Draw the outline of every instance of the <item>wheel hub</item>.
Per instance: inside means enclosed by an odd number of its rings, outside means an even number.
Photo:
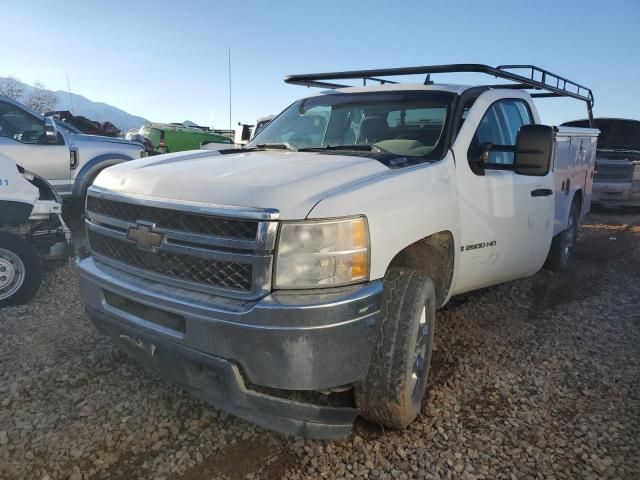
[[[421,313],[413,359],[413,365],[411,381],[412,381],[412,390],[414,394],[424,376],[427,365],[427,355],[430,330],[427,320],[426,307],[424,307]]]
[[[7,298],[14,294],[22,285],[24,281],[25,271],[24,265],[22,261],[14,252],[4,249],[0,249],[0,300]]]

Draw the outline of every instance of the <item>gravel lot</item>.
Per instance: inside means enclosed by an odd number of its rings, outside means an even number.
[[[461,478],[465,479],[590,478],[640,479],[640,212],[592,214],[582,227],[577,261],[571,274],[538,273],[535,277],[506,284],[453,300],[439,315],[427,403],[417,421],[406,432],[386,431],[361,421],[346,442],[314,442],[282,437],[216,410],[147,373],[93,330],[80,308],[74,272],[70,266],[50,274],[32,305],[0,310],[0,479],[150,478],[154,479],[367,478]]]

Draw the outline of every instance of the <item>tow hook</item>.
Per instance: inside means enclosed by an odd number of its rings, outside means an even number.
[[[140,349],[151,356],[154,356],[156,350],[156,346],[152,344],[148,344],[144,342],[140,339],[135,339],[129,336],[125,335],[120,335],[119,338],[124,341],[128,344],[132,346]]]

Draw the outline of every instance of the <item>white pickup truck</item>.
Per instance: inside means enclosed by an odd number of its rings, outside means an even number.
[[[516,74],[517,68],[466,64],[292,76],[287,82],[330,89],[291,104],[240,151],[190,151],[125,163],[102,171],[88,192],[86,223],[91,254],[77,262],[83,301],[89,318],[143,364],[204,399],[239,416],[284,433],[317,438],[339,438],[347,435],[357,414],[384,426],[404,428],[418,415],[425,391],[434,336],[436,310],[458,294],[535,274],[545,264],[562,270],[568,267],[580,218],[589,211],[597,130],[541,126],[532,96],[564,95],[585,101],[590,113],[593,98],[589,89],[530,65],[531,75]],[[396,84],[379,77],[477,71],[512,82],[499,85],[471,86],[433,84],[429,77],[420,84]],[[357,79],[379,84],[351,88],[328,80]]]
[[[0,95],[0,152],[12,158],[24,168],[41,176],[51,184],[63,198],[75,197],[83,198],[89,185],[101,170],[111,165],[146,156],[146,152],[140,143],[117,138],[82,134],[77,128],[50,117],[45,117],[16,101]]]

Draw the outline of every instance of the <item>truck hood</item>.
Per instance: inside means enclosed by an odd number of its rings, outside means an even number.
[[[97,135],[81,134],[77,134],[67,134],[72,137],[74,141],[79,142],[97,142],[106,143],[121,144],[133,146],[142,148],[141,143],[116,137],[110,137]]]
[[[188,201],[209,204],[261,208],[274,208],[279,210],[281,219],[304,219],[316,203],[333,193],[355,184],[387,173],[391,170],[374,159],[344,155],[280,151],[259,151],[225,154],[209,151],[190,151],[147,158],[124,163],[105,169],[93,183],[96,187],[124,195],[138,195],[163,199]]]

